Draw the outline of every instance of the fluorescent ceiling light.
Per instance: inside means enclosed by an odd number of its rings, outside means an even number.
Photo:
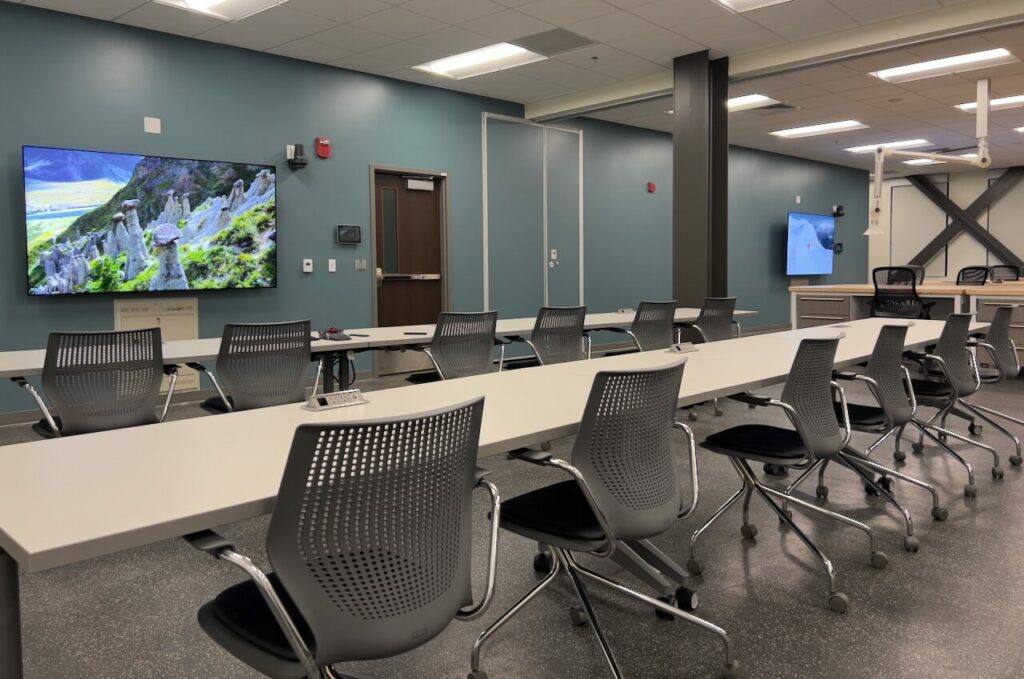
[[[669,109],[664,111],[665,113],[670,115],[674,115],[675,112],[674,109]]]
[[[931,145],[929,141],[922,139],[907,140],[887,142],[869,145],[858,146],[846,148],[845,150],[852,153],[865,153],[874,152],[876,148],[880,147],[897,149],[902,148],[911,148]]]
[[[926,158],[918,158],[905,161],[904,160],[904,164],[915,166],[933,165],[940,164],[944,164],[944,161],[933,160]]]
[[[243,19],[284,3],[288,0],[155,0],[160,4],[168,5],[194,12],[216,17],[228,21],[235,21]]]
[[[1018,127],[1013,129],[1015,130],[1015,131],[1019,133],[1024,133],[1024,127]]]
[[[960,154],[960,157],[971,159],[973,159],[978,158],[978,157],[977,153],[972,152],[968,153]]]
[[[891,83],[898,83],[968,71],[992,66],[1019,62],[1008,50],[1001,48],[965,54],[885,69],[869,74]]]
[[[790,1],[791,0],[714,0],[719,4],[735,12],[744,12]]]
[[[1006,97],[991,99],[989,103],[990,110],[995,110],[1020,107],[1024,105],[1024,95],[1016,95]],[[955,106],[962,111],[972,111],[977,109],[977,102],[966,102]]]
[[[842,132],[860,129],[866,129],[868,126],[854,120],[839,121],[774,131],[769,134],[785,138],[799,138],[819,135],[837,132]]]
[[[414,69],[459,80],[517,67],[547,59],[546,56],[509,43],[499,43],[493,45],[450,56],[413,67]]]
[[[727,103],[727,107],[730,112],[735,111],[740,111],[765,107],[781,103],[779,101],[762,94],[749,94],[728,99]]]

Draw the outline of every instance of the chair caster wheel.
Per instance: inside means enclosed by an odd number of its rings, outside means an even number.
[[[947,435],[943,433],[939,433],[938,436],[939,440],[943,442],[947,441]]]
[[[675,605],[683,611],[690,612],[697,610],[699,606],[699,597],[697,592],[681,585],[675,592]]]
[[[721,679],[739,679],[742,675],[740,670],[738,661],[733,661],[732,663],[725,665],[722,671],[719,675]]]
[[[748,409],[750,409],[752,410],[756,408],[756,405],[752,404],[748,404]]]
[[[991,471],[992,477],[995,480],[1000,480],[1004,478],[1005,473],[1003,468],[999,467],[993,467]]]
[[[533,568],[535,572],[543,574],[549,574],[553,567],[553,558],[550,552],[538,552],[534,555],[533,564]]]
[[[889,562],[887,555],[883,552],[879,551],[874,551],[871,555],[870,561],[873,568],[880,570],[882,570],[886,568]]]
[[[571,621],[573,625],[578,627],[585,626],[588,622],[587,616],[584,610],[580,607],[572,607],[569,612]]]
[[[695,576],[701,574],[704,569],[704,565],[698,560],[694,557],[691,557],[685,564],[686,569],[690,574]]]
[[[893,457],[896,462],[904,462],[906,458],[906,453],[900,450],[894,451]]]
[[[659,608],[655,608],[655,614],[657,618],[667,621],[674,621],[677,617]],[[671,606],[676,606],[677,604],[674,596],[659,596],[657,599]]]
[[[964,486],[964,493],[965,497],[969,497],[972,498],[977,496],[977,489],[976,485],[970,483]]]
[[[969,425],[969,433],[972,435],[980,435],[983,431],[983,426],[981,425],[972,424]]]
[[[766,463],[763,467],[765,474],[769,476],[788,476],[788,468],[782,465],[770,464]]]
[[[829,490],[827,486],[820,486],[820,485],[816,487],[815,494],[817,498],[827,501],[829,494]]]
[[[1009,461],[1012,466],[1021,466],[1024,462],[1024,458],[1019,455],[1013,455],[1009,457]]]
[[[467,675],[467,679],[488,679],[488,675],[484,671],[480,670],[480,671],[471,672]]]
[[[828,603],[831,610],[837,613],[843,613],[847,612],[849,605],[849,600],[848,596],[841,592],[837,592],[830,595]]]
[[[909,552],[914,553],[918,552],[920,548],[920,543],[919,539],[915,536],[904,536],[904,547],[905,551]]]
[[[757,527],[752,524],[743,524],[740,531],[743,538],[746,539],[751,540],[755,538],[758,532]]]
[[[692,409],[688,411],[688,417],[689,421],[698,421],[698,416]]]
[[[714,412],[714,415],[719,417],[723,415],[725,413],[719,408],[715,408],[713,412]]]
[[[923,453],[924,449],[924,444],[916,442],[912,444],[912,448],[913,452],[918,454]]]
[[[939,521],[943,521],[947,520],[949,514],[947,509],[943,507],[932,507],[931,514],[935,520]]]

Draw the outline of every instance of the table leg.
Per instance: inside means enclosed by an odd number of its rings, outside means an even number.
[[[349,357],[347,351],[340,351],[337,356],[339,364],[339,379],[340,381],[339,390],[346,390],[350,388],[352,381],[352,376],[349,369]]]
[[[324,354],[323,386],[322,393],[331,393],[335,391],[335,378],[334,367],[337,356],[337,352],[329,352]]]
[[[0,549],[0,678],[5,679],[22,679],[23,675],[20,603],[18,565],[6,552]]]

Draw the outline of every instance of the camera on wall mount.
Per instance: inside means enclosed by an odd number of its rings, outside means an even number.
[[[304,144],[290,144],[286,146],[286,158],[288,166],[293,170],[303,168],[308,165],[308,159],[305,154]]]
[[[841,205],[834,205],[832,209],[832,213],[834,217],[843,217],[845,214],[844,207]]]

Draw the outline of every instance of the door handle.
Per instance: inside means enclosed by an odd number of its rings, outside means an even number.
[[[412,280],[416,281],[433,280],[440,280],[442,275],[438,273],[428,274],[410,274],[390,273],[388,274],[383,274],[383,280]]]
[[[375,275],[377,288],[381,286],[384,279],[383,271],[381,267],[375,267]]]

